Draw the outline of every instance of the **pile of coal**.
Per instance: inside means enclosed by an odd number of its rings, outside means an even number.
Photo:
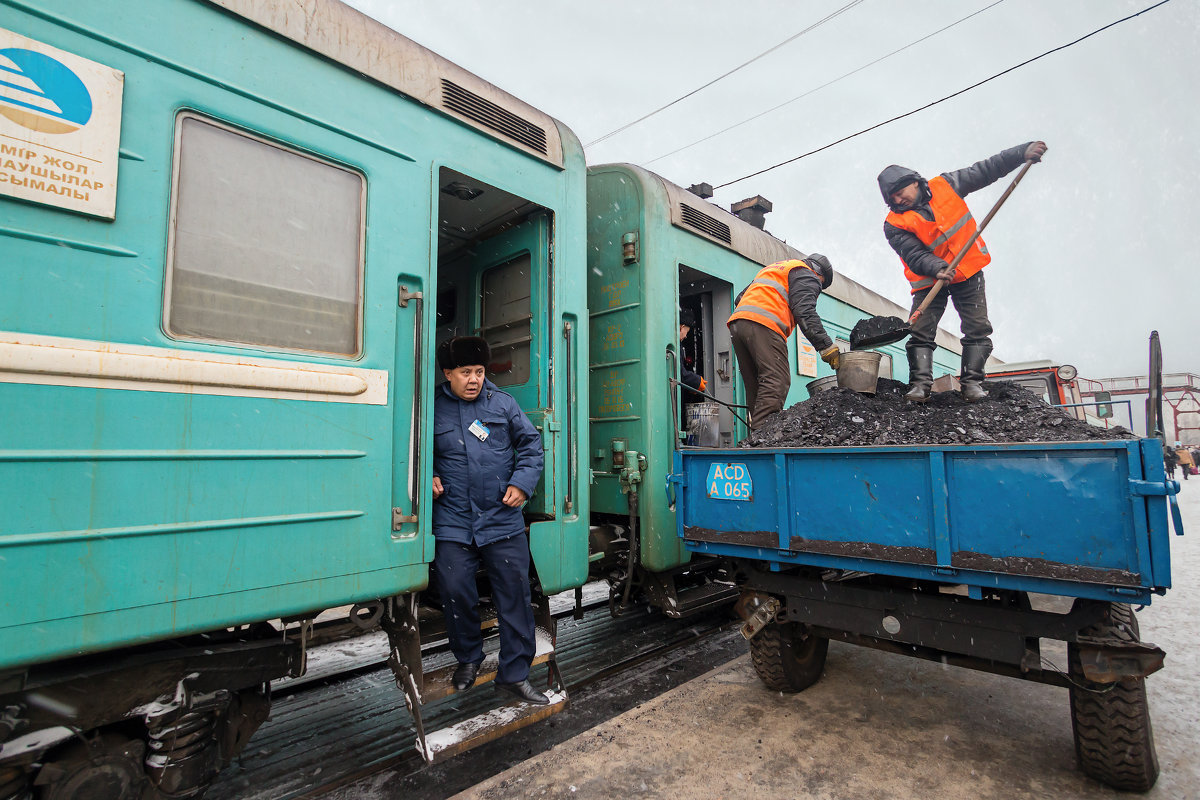
[[[860,320],[854,327],[850,336],[851,350],[856,349],[865,342],[873,340],[882,335],[890,334],[902,330],[907,330],[908,323],[904,320],[894,316],[887,316],[881,317],[877,316]]]
[[[746,447],[795,447],[872,446],[910,444],[964,444],[1104,440],[1137,438],[1121,426],[1104,430],[1077,419],[1066,410],[1051,406],[1029,391],[1009,382],[985,382],[990,397],[977,403],[966,403],[958,392],[936,392],[924,406],[905,401],[906,384],[880,378],[876,395],[867,395],[840,388],[826,390],[771,417],[740,444]]]

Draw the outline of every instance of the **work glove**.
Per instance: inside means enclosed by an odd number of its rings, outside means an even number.
[[[1028,146],[1025,152],[1024,159],[1027,161],[1039,162],[1048,149],[1047,145],[1041,141],[1035,141]]]
[[[707,382],[702,376],[698,387],[701,392],[707,392],[707,386],[708,388]]]
[[[821,358],[836,371],[838,369],[840,361],[840,351],[837,345],[833,344],[828,348],[820,353]]]

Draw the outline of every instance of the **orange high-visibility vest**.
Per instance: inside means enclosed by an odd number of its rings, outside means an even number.
[[[821,278],[819,273],[802,260],[787,260],[772,264],[760,270],[745,291],[728,321],[747,319],[761,324],[778,333],[786,339],[794,329],[796,325],[788,300],[789,274],[793,269],[800,268],[808,269]]]
[[[937,256],[949,264],[975,232],[977,226],[966,204],[943,177],[938,176],[928,182],[932,197],[929,203],[935,220],[928,220],[915,210],[889,213],[886,221],[896,227],[913,233]],[[990,255],[981,237],[976,239],[957,266],[954,283],[965,281],[978,272],[990,262]],[[905,262],[905,274],[911,285],[913,294],[933,286],[937,278],[916,274]]]

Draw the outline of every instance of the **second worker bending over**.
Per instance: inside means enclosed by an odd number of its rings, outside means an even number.
[[[790,371],[786,340],[797,325],[822,358],[836,370],[840,351],[826,331],[816,310],[816,301],[821,292],[832,284],[834,273],[829,260],[824,255],[814,254],[802,260],[786,260],[769,265],[758,272],[751,284],[736,297],[734,311],[728,323],[737,362],[744,383],[752,430],[760,428],[769,416],[782,410],[790,385]]]

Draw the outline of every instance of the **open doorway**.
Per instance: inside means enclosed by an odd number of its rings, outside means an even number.
[[[457,171],[442,167],[438,174],[437,214],[438,234],[436,293],[436,342],[455,336],[480,336],[488,342],[491,352],[486,378],[516,399],[536,427],[542,429],[550,397],[551,337],[547,331],[551,317],[551,272],[550,249],[553,215],[549,209]],[[543,483],[525,508],[529,516],[553,515],[553,499],[543,487],[552,462],[548,453],[547,469],[543,474]]]
[[[732,311],[733,287],[731,283],[689,266],[679,264],[679,307],[681,320],[690,319],[693,323],[680,342],[681,372],[686,368],[704,379],[706,393],[725,403],[735,403],[732,342],[726,323]],[[713,403],[710,399],[681,389],[682,424],[687,425],[689,414],[714,414],[716,419],[716,441],[693,442],[712,446],[731,447],[735,442],[734,417],[729,408]],[[687,409],[696,404],[709,404],[701,408]]]

